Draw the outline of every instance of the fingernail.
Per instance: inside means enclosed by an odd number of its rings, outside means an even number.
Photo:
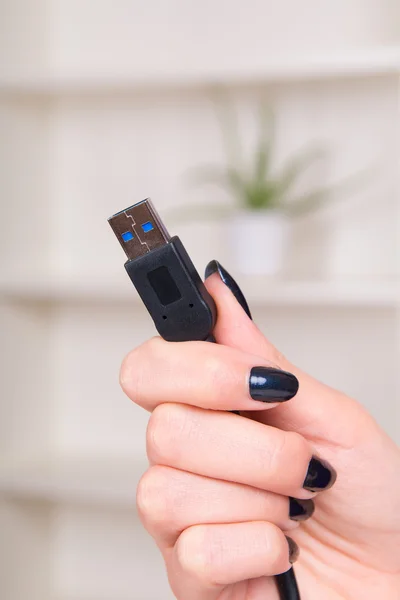
[[[291,538],[287,536],[286,537],[289,548],[289,562],[292,564],[297,561],[297,560],[299,556],[299,548],[295,541]]]
[[[313,456],[310,462],[307,474],[303,484],[304,489],[315,492],[329,489],[335,483],[337,476],[336,472],[327,462]]]
[[[292,374],[279,369],[266,367],[253,367],[250,372],[249,385],[250,396],[255,400],[266,402],[284,402],[294,397],[298,391],[299,383],[296,377]]]
[[[228,287],[235,297],[238,302],[251,320],[252,318],[251,314],[246,300],[240,288],[236,282],[232,277],[222,266],[218,261],[212,260],[207,266],[205,270],[205,279],[217,271],[219,275],[224,284]]]
[[[296,521],[304,521],[308,519],[313,515],[315,508],[314,502],[310,499],[306,500],[300,500],[290,497],[289,498],[289,516],[291,520]]]

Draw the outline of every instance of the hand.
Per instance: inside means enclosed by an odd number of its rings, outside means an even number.
[[[395,600],[400,598],[400,451],[360,404],[310,377],[292,365],[267,341],[239,304],[245,302],[231,277],[214,261],[214,272],[205,282],[217,305],[218,319],[214,334],[219,345],[203,342],[168,343],[156,337],[127,355],[121,371],[121,384],[128,397],[151,412],[147,435],[147,449],[150,467],[139,484],[137,500],[140,517],[164,556],[172,589],[178,600],[278,600],[278,593],[272,576],[287,570],[301,548],[295,571],[303,600]],[[241,416],[230,414],[229,410],[241,411]]]

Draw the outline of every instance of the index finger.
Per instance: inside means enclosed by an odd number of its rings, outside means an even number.
[[[298,382],[295,376],[276,367],[264,358],[243,352],[238,349],[206,342],[166,342],[157,336],[131,352],[124,361],[121,369],[120,382],[125,393],[136,403],[150,411],[160,404],[170,402],[187,404],[207,409],[255,411],[273,407],[292,398],[298,391]]]

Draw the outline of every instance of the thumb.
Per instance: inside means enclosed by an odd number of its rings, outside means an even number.
[[[251,319],[250,312],[243,294],[235,281],[217,261],[212,261],[206,268],[206,286],[216,303],[218,316],[214,333],[217,343],[243,350],[266,359],[279,368],[294,374],[299,380],[299,391],[292,400],[272,410],[252,416],[258,420],[268,421],[269,424],[285,430],[295,431],[318,443],[351,448],[362,441],[360,437],[368,437],[377,426],[370,415],[356,401],[320,382],[291,364],[262,333]]]

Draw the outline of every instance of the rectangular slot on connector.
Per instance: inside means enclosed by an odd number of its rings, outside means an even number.
[[[151,271],[147,274],[148,279],[160,302],[164,307],[178,300],[182,297],[180,292],[175,282],[170,273],[169,269],[165,266],[161,266]]]

